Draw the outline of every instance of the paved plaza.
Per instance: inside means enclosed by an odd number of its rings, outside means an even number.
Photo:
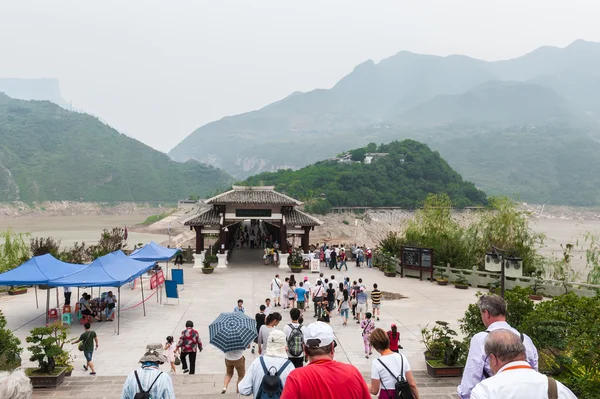
[[[205,350],[198,356],[196,373],[218,379],[224,375],[223,353],[208,343],[208,324],[222,312],[231,312],[239,298],[243,299],[246,313],[252,317],[270,294],[270,281],[277,272],[283,278],[291,274],[290,270],[262,264],[262,251],[245,249],[235,251],[227,269],[215,269],[213,274],[207,275],[187,264],[183,266],[185,283],[178,300],[169,300],[169,304],[159,305],[156,294],[146,301],[146,318],[141,305],[121,312],[120,335],[116,335],[116,322],[94,323],[92,327],[99,336],[100,348],[94,352],[94,362],[99,376],[124,376],[136,368],[147,343],[163,343],[169,334],[177,339],[187,320],[192,320],[201,336]],[[414,370],[426,370],[420,334],[421,327],[438,320],[449,321],[458,331],[457,320],[463,316],[468,304],[475,301],[475,289],[457,290],[451,285],[445,287],[412,278],[388,278],[376,269],[357,268],[349,262],[348,272],[322,270],[328,278],[333,273],[339,282],[347,275],[353,280],[361,278],[369,290],[375,282],[381,290],[402,294],[408,298],[394,301],[382,301],[381,320],[375,324],[387,330],[393,322],[398,325],[405,354]],[[27,347],[25,338],[33,327],[44,325],[46,291],[38,291],[40,306],[37,310],[34,292],[31,288],[26,295],[0,297],[1,305],[9,326]],[[351,363],[368,377],[375,354],[369,359],[365,359],[360,327],[350,320],[349,326],[342,326],[341,319],[334,310],[331,323],[337,337],[336,360]],[[138,283],[135,289],[125,285],[121,289],[121,308],[127,309],[141,302],[141,290]],[[82,370],[83,356],[73,345],[70,352],[76,357],[73,376],[91,378]],[[290,322],[289,310],[273,308],[284,316],[279,328]],[[76,337],[83,332],[83,326],[76,322],[71,326],[71,336]],[[311,310],[305,314],[305,324],[315,321]],[[317,275],[304,271],[300,278],[308,275],[313,286]],[[245,355],[248,366],[257,356],[247,351]],[[149,279],[143,278],[146,297],[154,292],[148,289]],[[56,292],[52,291],[50,303],[56,305]],[[23,356],[25,367],[29,364],[26,350]],[[77,301],[77,289],[73,293],[72,304]],[[62,303],[62,289],[58,290]]]

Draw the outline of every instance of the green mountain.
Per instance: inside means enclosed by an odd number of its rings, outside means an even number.
[[[442,159],[438,153],[430,150],[428,146],[412,140],[403,140],[377,146],[373,142],[366,147],[353,150],[346,156],[319,162],[295,171],[289,170],[263,173],[246,179],[242,184],[253,185],[274,185],[277,190],[307,201],[307,208],[313,212],[324,213],[332,206],[399,206],[411,208],[417,207],[429,193],[447,193],[457,207],[487,204],[486,195],[471,183],[465,181]],[[377,153],[378,157],[374,158],[366,157],[369,153]]]
[[[122,134],[89,115],[71,112],[47,101],[29,101],[15,100],[0,92],[0,201],[23,201],[28,202],[50,200],[115,201],[174,201],[192,195],[206,196],[231,184],[231,177],[221,170],[191,160],[184,163],[174,162],[166,155]]]
[[[550,89],[543,86],[529,83],[492,81],[485,83],[458,95],[440,95],[407,111],[395,116],[388,115],[388,121],[394,121],[398,124],[413,124],[428,125],[444,123],[468,123],[472,124],[493,123],[504,125],[524,124],[555,123],[583,120],[585,116],[582,112],[578,112],[574,106]]]
[[[577,41],[564,48],[543,47],[521,57],[505,61],[489,62],[458,55],[443,57],[415,54],[403,51],[378,63],[368,61],[361,64],[331,88],[293,94],[262,109],[230,117],[201,126],[168,153],[175,160],[195,159],[223,168],[239,179],[261,172],[272,172],[282,168],[297,169],[347,150],[373,142],[382,143],[409,138],[423,142],[436,150],[467,179],[491,193],[517,194],[531,202],[551,202],[557,204],[581,203],[577,198],[559,193],[574,185],[587,186],[587,182],[578,180],[582,172],[564,180],[561,173],[549,174],[539,168],[528,168],[529,161],[558,170],[564,162],[550,151],[560,151],[576,156],[580,143],[588,143],[587,148],[595,148],[600,133],[600,43]],[[502,153],[501,141],[518,148],[520,156],[498,165],[489,157],[473,162],[475,151],[483,151],[488,145]],[[555,189],[548,192],[532,190],[533,185],[524,182],[540,182],[548,180]],[[591,187],[584,202],[600,205],[600,197]],[[453,144],[470,138],[473,142],[460,148]],[[513,178],[516,170],[524,174],[518,179]],[[492,176],[484,177],[481,171],[488,171]],[[595,161],[590,158],[588,164],[594,168]],[[582,160],[589,155],[587,151],[580,155]],[[499,140],[489,143],[490,135]],[[600,170],[592,170],[589,174],[600,174]]]

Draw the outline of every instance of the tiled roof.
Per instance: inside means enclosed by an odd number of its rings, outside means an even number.
[[[201,210],[198,214],[188,219],[184,223],[184,225],[189,226],[205,226],[219,224],[220,222],[220,217],[218,212],[213,208]]]
[[[227,192],[220,194],[205,201],[206,204],[216,205],[235,204],[264,204],[284,206],[294,206],[302,204],[300,201],[275,191],[273,186],[233,186],[233,189]]]
[[[295,209],[289,209],[284,212],[285,220],[288,227],[300,226],[307,227],[322,225],[324,223],[319,220],[305,213]]]

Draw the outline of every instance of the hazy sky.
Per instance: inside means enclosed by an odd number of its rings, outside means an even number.
[[[297,1],[275,0],[161,0],[72,0],[0,0],[0,77],[52,77],[60,80],[63,97],[77,107],[99,116],[117,129],[162,151],[168,151],[197,127],[221,117],[255,109],[282,98],[293,92],[329,87],[363,61],[371,59],[377,62],[402,50],[441,55],[458,53],[488,60],[514,58],[543,45],[565,46],[577,39],[600,41],[600,4],[589,0],[453,0],[309,0]]]

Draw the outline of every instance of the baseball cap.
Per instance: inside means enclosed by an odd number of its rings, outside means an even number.
[[[308,281],[309,280],[308,276],[305,276],[304,279],[304,281]]]
[[[316,322],[306,326],[303,333],[304,341],[305,345],[311,348],[327,347],[333,342],[335,337],[333,330],[331,326],[323,322]]]

